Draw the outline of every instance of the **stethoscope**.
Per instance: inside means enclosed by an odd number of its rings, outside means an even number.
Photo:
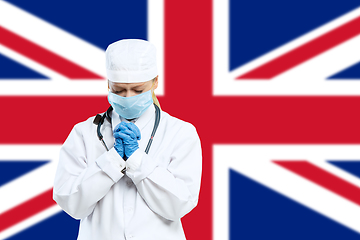
[[[101,127],[105,119],[106,118],[109,122],[111,125],[111,118],[110,113],[113,109],[111,105],[103,115],[97,114],[93,122],[96,126],[97,124],[97,134],[98,138],[107,151],[109,151],[109,150],[105,142],[102,134],[101,133]],[[145,148],[145,153],[148,154],[151,145],[153,141],[154,136],[158,127],[160,121],[160,117],[161,113],[160,108],[155,104],[154,103],[155,109],[155,121],[152,133],[147,145],[146,150]]]

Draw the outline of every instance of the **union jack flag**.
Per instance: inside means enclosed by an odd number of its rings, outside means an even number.
[[[331,1],[321,0],[269,1],[265,0],[164,1],[155,0],[90,2],[65,0],[60,2],[12,0],[0,2],[0,103],[2,134],[0,141],[0,239],[76,239],[78,223],[61,210],[52,200],[52,186],[59,150],[74,124],[107,109],[107,88],[104,61],[104,50],[108,44],[122,38],[135,38],[148,39],[157,46],[160,71],[157,93],[163,110],[174,116],[195,124],[202,142],[203,152],[203,175],[199,204],[193,211],[182,219],[187,239],[360,239],[359,218],[359,127],[360,117],[356,110],[360,104],[359,30],[360,4],[357,0]]]

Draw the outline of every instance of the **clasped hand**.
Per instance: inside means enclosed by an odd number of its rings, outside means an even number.
[[[114,136],[115,140],[114,147],[120,156],[126,160],[128,158],[139,148],[138,146],[138,142],[141,138],[141,136],[140,131],[136,125],[131,122],[130,123],[122,122],[121,123],[117,125],[114,131]]]

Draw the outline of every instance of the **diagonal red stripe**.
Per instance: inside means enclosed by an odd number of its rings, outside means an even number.
[[[281,56],[259,67],[236,78],[240,80],[250,79],[257,80],[268,80],[320,54],[360,34],[360,17],[355,19],[323,35]]]
[[[52,188],[31,199],[1,214],[0,215],[0,232],[38,213],[56,204],[52,199],[52,194],[53,190]]]
[[[360,189],[359,187],[348,182],[310,163],[306,161],[273,161],[277,164],[305,178],[337,194],[358,205],[360,205]]]
[[[27,57],[38,63],[47,67],[58,73],[72,79],[102,80],[104,78],[76,64],[28,40],[0,26],[0,43],[18,53]]]

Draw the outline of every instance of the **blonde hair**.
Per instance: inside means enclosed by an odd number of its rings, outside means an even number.
[[[152,93],[152,97],[154,104],[156,104],[160,109],[161,110],[160,104],[153,90]],[[153,80],[152,78],[153,84],[157,78],[156,76]]]

